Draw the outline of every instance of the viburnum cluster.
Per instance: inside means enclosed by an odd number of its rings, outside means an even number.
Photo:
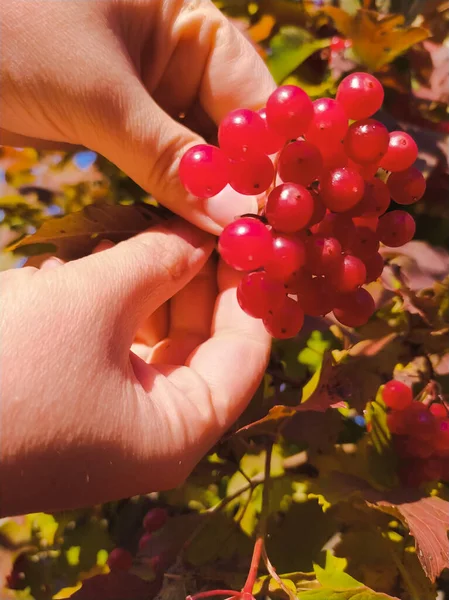
[[[393,380],[384,385],[382,392],[382,397],[389,410],[387,417],[387,425],[393,436],[393,442],[396,454],[400,458],[399,474],[403,484],[414,487],[427,482],[437,481],[441,479],[449,479],[449,412],[444,402],[433,402],[429,406],[419,401],[414,400],[411,388],[399,381]]]
[[[143,520],[144,533],[140,538],[138,545],[139,551],[143,551],[150,541],[152,534],[162,528],[168,520],[168,514],[166,509],[160,507],[156,507],[148,511]],[[108,560],[108,566],[111,571],[127,571],[133,566],[133,556],[127,549],[120,547],[116,547],[109,553]],[[151,560],[151,566],[155,571],[158,567],[157,560],[158,556]]]
[[[243,310],[253,317],[263,319],[266,329],[276,338],[293,337],[300,331],[305,315],[322,316],[332,312],[339,323],[356,328],[367,322],[375,308],[373,298],[363,286],[377,279],[382,273],[384,262],[378,251],[381,243],[391,247],[399,247],[411,240],[415,232],[415,221],[405,210],[389,210],[391,199],[400,205],[412,205],[424,195],[426,185],[424,177],[413,165],[417,158],[418,148],[411,136],[401,131],[388,132],[384,124],[370,117],[382,106],[384,93],[381,83],[369,73],[354,73],[343,79],[338,88],[336,99],[322,98],[313,102],[301,88],[291,85],[282,86],[273,92],[264,108],[257,112],[246,109],[234,110],[225,117],[218,129],[219,147],[203,144],[189,149],[181,159],[179,173],[181,181],[188,192],[200,198],[212,198],[228,185],[241,194],[262,196],[263,204],[258,215],[243,215],[225,228],[219,239],[218,249],[225,262],[235,269],[246,272],[238,288],[238,300]]]

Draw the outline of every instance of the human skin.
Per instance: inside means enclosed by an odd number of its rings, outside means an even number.
[[[234,291],[240,276],[212,256],[216,235],[235,215],[254,210],[256,198],[245,198],[226,190],[216,199],[205,202],[187,195],[177,179],[177,164],[185,149],[202,140],[195,131],[206,131],[234,107],[261,107],[275,86],[260,58],[244,37],[208,1],[150,0],[1,0],[2,31],[0,73],[1,144],[45,147],[86,146],[106,156],[180,217],[116,245],[102,244],[93,255],[65,264],[50,258],[40,270],[29,267],[0,274],[0,378],[1,406],[0,515],[74,508],[173,487],[181,483],[199,460],[240,415],[259,384],[269,356],[270,340],[261,323],[241,312]],[[174,118],[184,112],[183,125]]]

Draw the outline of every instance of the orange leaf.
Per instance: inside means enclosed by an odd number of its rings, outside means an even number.
[[[375,11],[360,9],[353,17],[337,7],[325,7],[321,9],[332,18],[337,29],[346,37],[352,40],[354,52],[365,66],[374,71],[393,61],[398,56],[417,43],[427,38],[429,34],[427,29],[420,27],[402,27],[404,20],[403,15],[391,15],[384,17]]]
[[[253,42],[258,43],[265,40],[269,37],[276,22],[273,16],[266,14],[264,14],[258,22],[250,28],[249,27],[248,33],[253,41]]]

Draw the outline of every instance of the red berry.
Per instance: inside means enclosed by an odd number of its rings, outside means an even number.
[[[400,247],[412,240],[415,233],[416,227],[413,217],[404,211],[396,210],[387,213],[380,218],[377,230],[377,235],[382,243],[389,247]]]
[[[373,179],[377,173],[379,168],[379,164],[378,162],[362,164],[359,164],[349,159],[347,166],[352,169],[356,170],[362,176],[365,181]]]
[[[378,252],[379,246],[379,238],[376,232],[365,226],[356,226],[356,234],[352,243],[349,249],[352,254],[364,260],[372,256]]]
[[[324,277],[315,277],[310,281],[308,285],[297,291],[298,296],[298,300],[306,314],[310,316],[324,316],[332,311],[335,300],[335,293],[328,279]]]
[[[416,160],[418,155],[418,149],[416,143],[410,135],[404,132],[398,131],[390,132],[388,150],[381,160],[379,165],[385,170],[394,172],[403,171],[411,167]]]
[[[362,199],[352,210],[347,212],[352,216],[375,217],[379,217],[386,212],[390,204],[390,195],[388,187],[384,182],[377,178],[373,178],[373,179],[365,181],[365,191]]]
[[[363,261],[366,269],[366,276],[365,283],[369,283],[374,281],[378,279],[381,275],[383,271],[384,265],[384,261],[382,256],[377,252],[370,256],[366,257]]]
[[[280,339],[285,339],[295,337],[302,328],[304,320],[304,313],[298,302],[287,296],[286,296],[283,303],[278,307],[273,309],[263,321],[268,333],[274,337]]]
[[[352,220],[353,223],[356,228],[359,227],[366,228],[370,230],[375,233],[377,230],[379,219],[380,218],[374,217],[359,216],[361,217],[353,217]]]
[[[143,522],[143,526],[147,533],[151,533],[163,527],[168,519],[168,514],[165,508],[157,507],[148,511],[144,518]]]
[[[282,282],[271,279],[263,270],[245,275],[241,280],[237,289],[237,299],[240,306],[246,313],[255,318],[265,318],[270,310],[283,303],[286,291]]]
[[[399,411],[391,411],[387,416],[387,425],[390,432],[399,436],[403,436],[407,433],[406,429],[406,425],[402,413]],[[400,440],[401,446],[401,450],[404,446],[401,442],[405,442],[405,438]]]
[[[437,420],[437,433],[436,437],[433,441],[434,447],[439,451],[449,451],[449,418],[441,418]]]
[[[268,221],[276,230],[289,233],[298,231],[306,227],[309,223],[313,215],[315,207],[315,202],[310,192],[303,186],[293,183],[285,183],[274,188],[268,197],[265,209],[265,213]]]
[[[391,174],[387,182],[390,193],[394,201],[402,205],[410,205],[420,200],[424,195],[426,188],[426,180],[420,171],[414,167],[410,167],[409,169]]]
[[[123,548],[117,547],[110,552],[108,558],[107,563],[111,571],[127,571],[131,568],[133,560],[131,553],[127,550]]]
[[[329,210],[336,212],[344,212],[354,207],[363,197],[365,185],[362,177],[357,172],[345,167],[335,169],[324,175],[321,180],[321,195],[323,202]]]
[[[272,93],[267,102],[266,109],[267,122],[270,128],[285,139],[293,139],[303,135],[308,128],[313,118],[313,108],[311,100],[305,92],[299,87],[292,85],[286,85],[278,88]]]
[[[140,551],[144,550],[149,543],[152,537],[152,534],[150,533],[144,533],[139,540],[138,546],[139,550]]]
[[[330,237],[326,237],[319,235],[313,235],[306,240],[306,247],[307,267],[314,275],[324,275],[329,274],[340,268],[343,261],[342,249],[340,244],[337,239]]]
[[[261,267],[271,258],[272,252],[272,237],[271,233],[268,229],[260,220],[250,217],[243,217],[229,224],[223,231],[219,239],[218,246],[218,250],[224,261],[236,270],[245,271],[257,269]]]
[[[281,234],[273,232],[273,236],[272,253],[269,259],[263,264],[268,275],[273,278],[283,280],[287,280],[294,272],[299,270],[305,264],[306,254],[303,240],[297,235]]]
[[[183,156],[180,162],[179,171],[179,176],[182,183],[186,190],[193,195],[202,198],[209,198],[219,193],[229,182],[229,162],[227,158],[220,149],[210,145],[200,144],[189,149]]]
[[[359,327],[366,324],[375,311],[375,304],[371,295],[363,288],[358,288],[356,291],[342,295],[338,299],[337,304],[333,311],[335,318],[341,323],[349,327]]]
[[[345,39],[338,36],[333,36],[335,37],[332,37],[330,46],[331,52],[335,53],[340,52],[352,46],[352,40]]]
[[[419,402],[411,402],[403,411],[406,430],[409,435],[417,439],[430,440],[434,439],[438,432],[438,425],[437,420],[427,408],[426,406]]]
[[[249,109],[238,109],[228,113],[221,123],[218,130],[218,139],[220,147],[226,155],[232,158],[237,159],[245,158],[250,152],[260,152],[261,148],[265,141],[266,131],[265,124],[259,114]]]
[[[356,232],[355,226],[350,217],[345,214],[337,213],[333,213],[328,211],[319,223],[315,225],[311,228],[311,231],[316,234],[320,234],[326,237],[335,237],[340,243],[342,248],[345,249],[353,242]]]
[[[266,116],[266,109],[264,108],[260,110],[259,109],[258,113],[264,122],[265,128],[265,134],[263,142],[261,148],[265,154],[269,155],[274,154],[281,150],[286,140],[281,136],[277,135],[273,130],[269,128]]]
[[[342,81],[338,87],[336,97],[337,101],[344,109],[348,117],[353,120],[369,118],[382,107],[384,96],[384,92],[381,83],[373,76],[367,73],[358,72],[347,76]]]
[[[285,290],[289,294],[299,295],[303,294],[305,290],[309,288],[312,284],[313,278],[311,273],[303,268],[293,273],[284,283]]]
[[[389,134],[387,128],[381,123],[373,119],[365,119],[354,122],[349,128],[344,140],[344,148],[348,157],[357,163],[366,164],[371,164],[377,162],[384,156],[388,149],[389,145]]]
[[[329,144],[334,144],[342,141],[348,129],[348,118],[345,112],[339,103],[332,99],[328,98],[321,98],[313,102],[313,107],[314,115],[309,127],[305,135],[306,140],[319,147]]]
[[[348,166],[349,160],[344,148],[342,142],[337,142],[337,143],[318,146],[319,151],[320,151],[323,158],[323,170],[330,170]]]
[[[413,396],[411,388],[402,382],[395,380],[391,380],[385,384],[382,393],[382,397],[387,407],[396,410],[403,410],[413,403]]]
[[[314,205],[313,212],[308,225],[309,228],[317,224],[322,221],[325,216],[326,212],[326,208],[322,201],[319,193],[312,190],[312,197]]]
[[[334,169],[348,166],[349,160],[344,150],[343,143],[339,142],[337,143],[318,146],[323,159],[323,166],[325,170],[330,170]]]
[[[355,256],[349,255],[345,255],[341,264],[341,265],[334,270],[331,275],[331,280],[335,286],[338,292],[345,293],[354,291],[366,282],[366,269],[364,264],[360,259]]]
[[[442,404],[436,403],[434,403],[430,405],[429,409],[430,411],[435,417],[440,418],[445,418],[449,417],[449,413],[445,406]]]
[[[266,154],[252,154],[246,159],[237,161],[229,160],[229,182],[232,188],[238,192],[245,195],[257,195],[266,191],[272,183],[275,175],[272,161]]]
[[[305,141],[294,141],[284,147],[279,157],[278,168],[278,172],[281,179],[285,182],[291,182],[307,186],[319,178],[323,167],[323,160],[317,147]]]

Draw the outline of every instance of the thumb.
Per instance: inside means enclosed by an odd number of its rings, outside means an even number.
[[[116,338],[125,345],[128,353],[138,328],[147,317],[184,287],[198,274],[208,259],[214,247],[214,238],[209,234],[180,219],[176,218],[164,225],[155,227],[112,247],[65,265],[65,269],[70,281],[75,281],[79,293],[88,298],[90,304],[102,307],[102,316],[108,329],[114,328]]]
[[[219,234],[222,228],[237,216],[257,210],[257,201],[254,197],[244,196],[228,188],[218,197],[206,200],[198,198],[186,192],[180,181],[178,173],[179,163],[185,151],[197,143],[205,143],[203,139],[183,125],[175,121],[156,104],[138,78],[130,74],[123,82],[118,93],[120,97],[117,102],[120,108],[113,116],[113,123],[109,122],[102,132],[96,126],[95,136],[96,150],[110,160],[167,208],[199,227],[214,234]]]

